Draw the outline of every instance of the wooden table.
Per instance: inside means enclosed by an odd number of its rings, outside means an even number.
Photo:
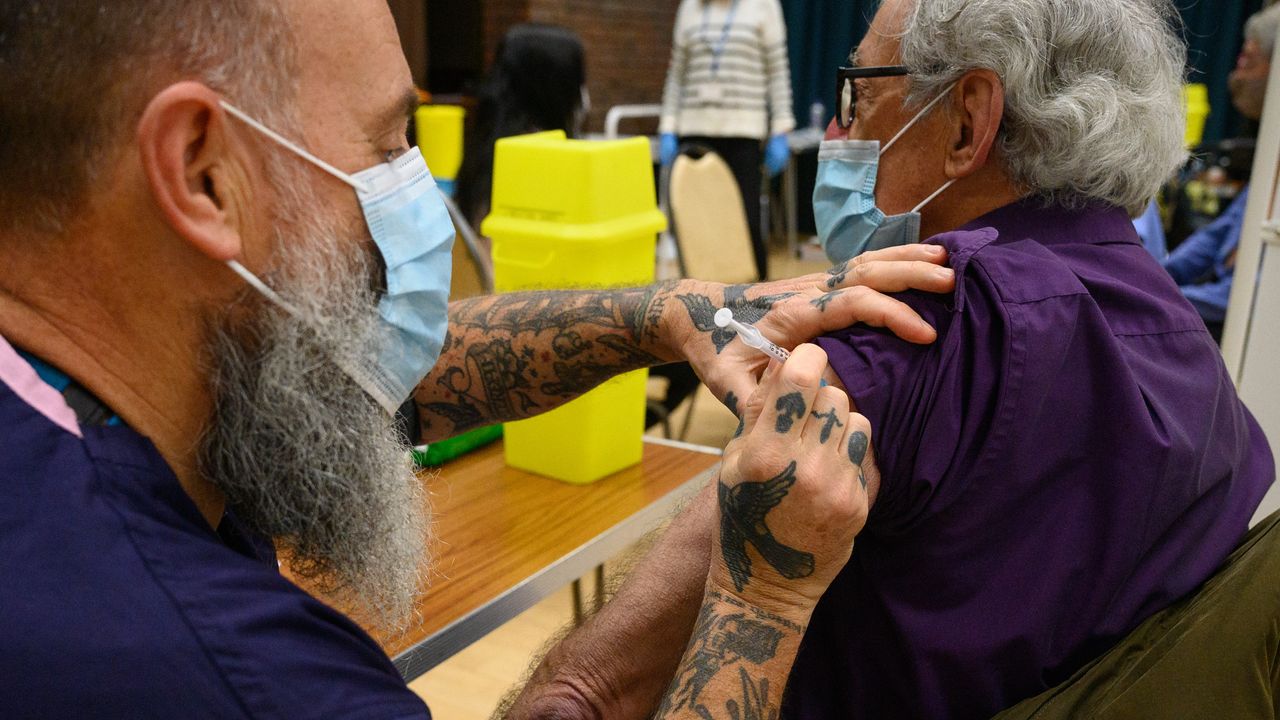
[[[417,607],[422,621],[401,640],[384,646],[407,681],[413,680],[551,594],[599,566],[660,524],[681,501],[695,494],[714,474],[720,451],[647,437],[642,463],[588,486],[575,486],[506,467],[500,442],[457,460],[425,476],[432,496],[435,534],[433,581]]]

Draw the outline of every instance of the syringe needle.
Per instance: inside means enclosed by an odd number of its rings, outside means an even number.
[[[717,326],[734,330],[745,344],[781,361],[785,362],[790,356],[790,352],[767,340],[757,328],[737,321],[733,317],[733,311],[729,308],[722,308],[715,313],[714,320]]]

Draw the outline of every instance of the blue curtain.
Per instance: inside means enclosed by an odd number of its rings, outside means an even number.
[[[878,0],[781,0],[788,27],[788,47],[793,79],[794,111],[798,124],[806,126],[810,117],[810,109],[816,101],[824,105],[824,123],[834,115],[835,69],[846,64],[850,49],[865,34],[878,5]]]
[[[801,125],[807,123],[813,102],[823,102],[826,119],[834,113],[834,70],[845,62],[848,52],[863,36],[879,4],[878,0],[781,0],[788,27],[788,41],[792,71],[796,118]],[[1205,141],[1213,141],[1238,134],[1245,129],[1245,123],[1231,106],[1226,78],[1233,67],[1243,41],[1243,26],[1248,17],[1262,7],[1264,0],[1176,0],[1184,21],[1189,51],[1188,80],[1208,84],[1212,112],[1206,127]]]
[[[1178,0],[1177,4],[1183,18],[1188,49],[1188,81],[1208,84],[1211,110],[1205,129],[1205,142],[1212,142],[1249,132],[1248,123],[1232,108],[1227,82],[1228,75],[1234,67],[1243,42],[1243,30],[1246,20],[1263,6],[1263,0]]]

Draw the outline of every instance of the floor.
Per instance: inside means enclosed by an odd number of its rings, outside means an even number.
[[[410,684],[411,688],[426,700],[437,720],[485,720],[491,716],[504,696],[514,688],[518,687],[531,666],[532,659],[540,656],[550,641],[568,628],[572,617],[572,597],[569,588],[565,588]],[[701,387],[692,402],[687,401],[672,414],[672,427],[679,431],[692,407],[692,420],[686,442],[722,448],[736,430],[737,420],[705,387]],[[783,250],[771,257],[771,276],[776,277],[792,277],[825,269],[826,264],[819,261],[805,261],[789,258]],[[584,580],[583,587],[590,588],[593,583]]]

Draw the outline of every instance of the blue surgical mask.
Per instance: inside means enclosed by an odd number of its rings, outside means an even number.
[[[820,241],[829,259],[838,264],[869,251],[919,242],[920,224],[920,210],[954,183],[952,179],[908,213],[888,216],[876,206],[875,189],[881,157],[949,93],[950,87],[926,106],[881,149],[879,141],[847,140],[827,140],[820,145],[818,170],[813,199],[815,220]]]
[[[343,173],[224,101],[223,109],[289,150],[355,188],[371,235],[384,261],[386,292],[377,306],[385,337],[381,347],[370,349],[364,360],[353,367],[340,362],[343,370],[391,415],[397,410],[437,362],[447,331],[454,225],[418,147],[396,159],[353,175]],[[272,302],[297,317],[298,311],[234,259],[227,265]]]

